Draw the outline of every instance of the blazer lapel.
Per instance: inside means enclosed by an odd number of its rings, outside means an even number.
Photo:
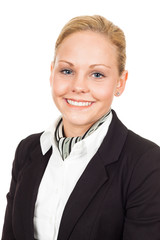
[[[58,240],[67,240],[71,233],[78,220],[94,197],[97,192],[100,188],[105,182],[109,181],[109,176],[106,170],[108,165],[117,161],[118,159],[126,139],[128,130],[119,120],[113,110],[113,118],[107,134],[102,143],[98,151],[92,159],[81,176],[69,198],[64,210],[59,230]]]
[[[100,148],[99,149],[99,153],[104,163],[104,165],[107,165],[112,163],[118,160],[123,147],[127,137],[128,131],[128,130],[118,118],[115,112],[112,109],[113,117],[112,121],[108,130],[108,132],[102,143]]]

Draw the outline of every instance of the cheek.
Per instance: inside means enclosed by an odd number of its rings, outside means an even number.
[[[63,81],[59,78],[54,77],[52,80],[52,86],[51,84],[52,90],[53,97],[54,96],[58,96],[56,97],[64,95],[69,89],[69,85],[68,85],[67,81]]]
[[[108,100],[112,100],[114,95],[115,90],[115,86],[114,84],[110,84],[106,83],[95,87],[92,91],[93,94],[95,98],[96,98],[102,101],[105,100],[103,101]]]

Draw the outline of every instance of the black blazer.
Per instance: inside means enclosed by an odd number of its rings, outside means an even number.
[[[113,118],[107,134],[97,152],[91,160],[79,180],[70,196],[65,208],[62,218],[59,231],[58,240],[160,240],[160,148],[155,144],[142,138],[126,128],[117,117],[113,110]],[[6,211],[2,240],[34,240],[33,216],[35,203],[39,186],[50,156],[52,151],[51,149],[43,156],[41,151],[39,139],[41,134],[34,134],[21,141],[17,149],[13,165],[12,178],[10,190],[7,195],[8,203]]]

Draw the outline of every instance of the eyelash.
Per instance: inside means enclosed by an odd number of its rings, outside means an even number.
[[[74,72],[70,69],[62,69],[60,72],[65,75],[69,75],[73,73]],[[67,73],[68,72],[70,73]]]
[[[99,79],[103,78],[104,76],[105,78],[105,75],[99,72],[94,72],[90,75],[94,76],[94,78]],[[63,69],[59,72],[65,75],[69,75],[73,74],[73,70],[69,69],[65,68],[67,69]],[[98,75],[98,77],[96,76],[94,75]]]
[[[94,78],[100,79],[106,76],[103,76],[105,75],[99,72],[95,72],[91,75],[98,75],[100,77],[96,77]]]

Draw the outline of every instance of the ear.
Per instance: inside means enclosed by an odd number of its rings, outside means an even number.
[[[52,84],[52,74],[54,66],[53,60],[51,63],[50,70],[50,79],[49,77],[50,81],[50,87]]]
[[[124,71],[123,71],[117,83],[117,86],[115,90],[115,96],[120,96],[123,92],[125,88],[127,79],[128,79],[128,71],[126,70]]]

